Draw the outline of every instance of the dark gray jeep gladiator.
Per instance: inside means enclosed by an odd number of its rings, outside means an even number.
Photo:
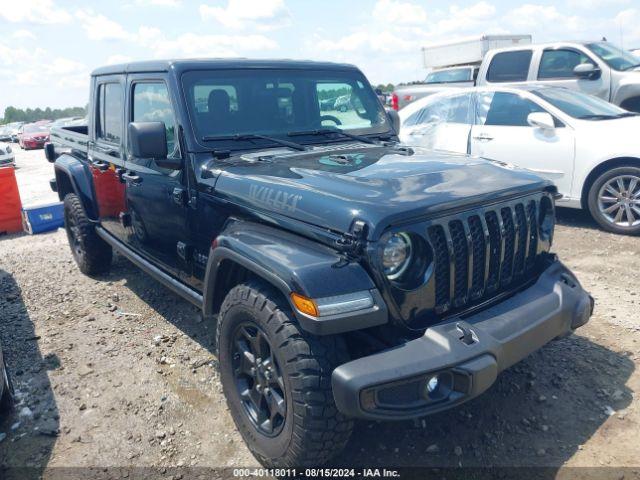
[[[280,467],[323,464],[342,449],[350,436],[354,419],[395,420],[417,418],[456,406],[488,390],[500,372],[555,338],[566,335],[589,320],[594,303],[571,272],[550,251],[554,230],[554,187],[545,180],[503,164],[461,156],[447,156],[398,144],[395,116],[384,109],[364,75],[351,65],[296,61],[184,60],[135,63],[98,69],[92,74],[88,127],[54,128],[45,153],[56,169],[52,187],[64,201],[66,232],[79,270],[93,276],[109,269],[113,248],[170,289],[202,308],[205,320],[216,326],[221,381],[231,414],[249,448],[264,465]],[[346,108],[334,109],[327,100],[347,96]]]

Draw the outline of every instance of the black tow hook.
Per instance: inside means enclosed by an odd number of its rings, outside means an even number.
[[[466,345],[471,345],[475,343],[475,341],[472,330],[464,325],[460,323],[456,323],[456,329],[463,335],[459,339]]]

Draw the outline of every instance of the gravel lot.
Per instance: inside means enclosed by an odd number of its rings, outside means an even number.
[[[16,235],[0,238],[0,337],[15,379],[20,403],[9,417],[0,421],[0,479],[3,467],[30,466],[37,472],[46,467],[256,466],[228,414],[216,371],[211,328],[201,320],[197,310],[130,265],[123,257],[116,257],[111,273],[95,279],[81,275],[73,262],[63,230],[38,236]],[[456,409],[416,422],[388,423],[359,422],[346,452],[336,462],[341,465],[428,466],[543,466],[555,469],[565,467],[635,467],[610,478],[640,478],[640,373],[640,256],[639,239],[603,233],[583,212],[561,210],[554,249],[596,299],[596,313],[589,324],[570,337],[553,342],[503,374],[486,394]],[[53,168],[44,160],[42,151],[18,152],[18,173],[24,202],[56,200],[47,190]],[[563,469],[565,479],[577,470]]]

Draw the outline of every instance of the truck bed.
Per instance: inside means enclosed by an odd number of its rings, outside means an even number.
[[[87,151],[89,139],[88,130],[88,126],[70,126],[66,127],[55,127],[51,129],[50,138],[56,149],[64,149],[79,150],[85,152]]]

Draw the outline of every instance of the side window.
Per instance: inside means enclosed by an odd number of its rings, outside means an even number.
[[[470,110],[471,100],[471,94],[464,94],[438,100],[422,109],[419,110],[408,117],[404,124],[409,126],[432,123],[451,123],[468,124],[472,123]]]
[[[163,122],[166,130],[167,150],[169,157],[179,157],[180,154],[176,140],[175,119],[169,96],[168,90],[166,86],[162,81],[155,83],[135,83],[133,89],[133,108],[132,121],[148,122],[155,121]]]
[[[546,112],[540,106],[529,100],[512,93],[492,92],[478,94],[478,105],[477,110],[478,120],[478,124],[489,126],[529,126],[527,118],[530,113],[537,112]]]
[[[538,79],[576,78],[573,73],[574,68],[578,65],[585,63],[593,63],[585,54],[574,50],[558,49],[560,50],[545,50],[542,55],[538,73]]]
[[[122,86],[118,83],[108,83],[99,85],[98,96],[98,113],[96,134],[96,138],[113,143],[120,143],[123,131],[123,91]]]
[[[513,82],[526,81],[532,56],[532,50],[521,50],[499,53],[492,58],[487,74],[487,80],[490,82]]]

